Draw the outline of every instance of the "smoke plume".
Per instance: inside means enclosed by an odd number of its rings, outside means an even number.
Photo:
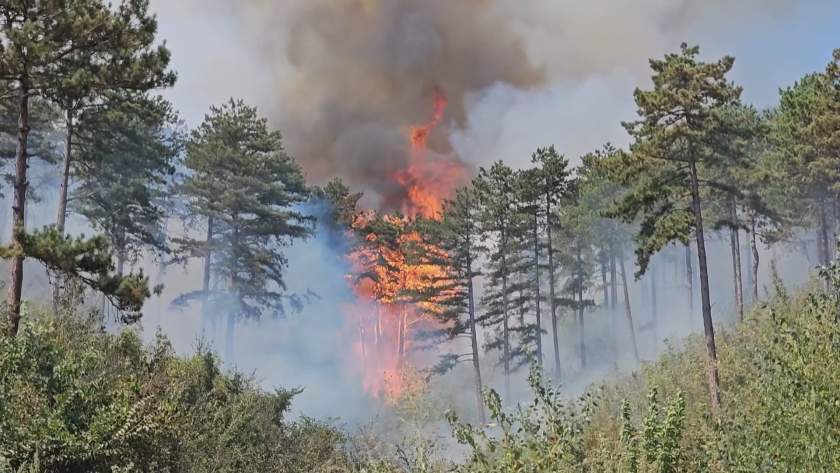
[[[525,0],[219,0],[226,2],[239,35],[271,70],[275,100],[259,104],[285,135],[287,147],[315,182],[341,175],[353,187],[373,193],[377,206],[398,200],[405,191],[388,176],[407,165],[408,126],[426,123],[432,115],[431,102],[435,87],[442,87],[450,101],[442,124],[430,146],[438,152],[455,154],[471,169],[500,158],[513,163],[526,158],[548,131],[572,130],[580,143],[579,131],[598,130],[600,140],[624,141],[617,118],[597,113],[623,110],[632,118],[632,88],[649,76],[647,59],[677,48],[680,42],[705,39],[704,44],[737,34],[741,35],[788,10],[794,2],[783,0],[713,0],[573,1]],[[557,106],[583,111],[577,116],[566,113],[566,124],[555,119]],[[594,121],[614,127],[607,134]],[[704,30],[714,23],[714,36]]]

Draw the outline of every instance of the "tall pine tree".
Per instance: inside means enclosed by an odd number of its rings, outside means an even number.
[[[714,327],[712,318],[703,211],[702,188],[724,193],[731,191],[727,186],[716,183],[710,171],[719,166],[749,166],[744,143],[739,133],[721,114],[725,108],[739,104],[741,89],[730,82],[726,76],[734,64],[734,58],[728,56],[711,63],[702,62],[697,59],[699,48],[682,44],[680,53],[666,55],[663,59],[649,61],[653,72],[653,89],[648,91],[637,89],[634,93],[640,120],[624,124],[634,141],[630,153],[613,158],[609,164],[613,175],[620,183],[632,186],[632,192],[623,198],[611,213],[631,221],[641,214],[641,227],[637,237],[637,252],[641,275],[645,272],[651,256],[671,241],[678,240],[687,245],[692,229],[696,235],[700,276],[702,309],[708,356],[708,379],[711,404],[716,407],[720,404],[720,393]]]
[[[180,295],[173,303],[180,306],[196,299],[202,302],[202,322],[205,329],[210,319],[225,316],[227,320],[225,354],[227,361],[231,361],[235,326],[239,320],[284,315],[288,307],[295,311],[300,311],[306,295],[288,294],[283,274],[288,262],[283,250],[295,241],[304,239],[312,235],[314,219],[301,213],[296,207],[309,198],[309,190],[300,167],[283,150],[280,132],[269,130],[266,119],[259,117],[256,108],[248,106],[243,102],[232,99],[224,105],[212,108],[202,124],[193,131],[187,143],[184,164],[189,173],[176,190],[185,203],[186,217],[203,236],[175,238],[172,242],[178,260],[183,261],[193,258],[204,258],[203,289]],[[221,287],[210,287],[210,276],[217,276]]]

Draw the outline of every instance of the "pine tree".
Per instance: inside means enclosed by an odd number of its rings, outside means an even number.
[[[516,206],[515,185],[516,176],[513,170],[501,162],[497,162],[489,169],[481,168],[478,176],[473,183],[481,210],[479,218],[482,238],[490,244],[488,251],[489,259],[485,292],[480,303],[486,310],[480,320],[482,325],[495,328],[496,338],[489,346],[500,348],[502,352],[501,363],[504,367],[506,399],[511,399],[510,377],[512,360],[510,322],[511,318],[511,302],[513,283],[511,279],[513,262],[511,258],[518,252],[518,233],[522,228],[522,219]]]
[[[636,89],[635,96],[640,120],[623,124],[635,141],[629,153],[612,159],[610,163],[611,174],[621,184],[632,185],[633,191],[622,199],[609,214],[631,221],[641,214],[641,227],[637,237],[638,247],[636,251],[640,268],[637,277],[646,271],[651,255],[671,241],[678,240],[687,245],[692,229],[696,235],[700,275],[702,308],[708,355],[708,379],[711,402],[715,408],[720,404],[719,379],[716,360],[717,355],[711,309],[701,188],[723,193],[730,191],[727,187],[714,182],[710,173],[716,167],[749,166],[743,141],[737,129],[733,130],[722,116],[723,109],[739,104],[741,89],[727,80],[726,76],[734,64],[734,58],[728,56],[711,63],[698,61],[699,48],[683,44],[679,54],[667,54],[664,59],[649,61],[653,72],[653,90],[647,91]]]
[[[149,11],[149,0],[123,0],[116,11],[112,11],[103,1],[77,1],[80,10],[75,13],[85,15],[83,20],[76,20],[85,31],[86,47],[70,47],[57,64],[55,73],[42,93],[63,112],[64,120],[64,149],[61,167],[61,182],[56,226],[60,232],[64,230],[73,160],[73,139],[76,134],[77,121],[82,114],[98,113],[96,109],[108,106],[107,102],[112,99],[121,100],[120,92],[141,92],[174,86],[176,74],[168,69],[170,54],[165,45],[153,46],[157,32],[157,21]]]
[[[67,264],[80,262],[75,258],[63,259],[56,255],[81,254],[85,248],[81,242],[64,238],[52,238],[52,232],[38,233],[27,236],[25,230],[26,200],[28,187],[27,172],[31,155],[29,137],[32,127],[30,102],[36,94],[49,99],[61,90],[62,85],[97,68],[107,57],[85,54],[89,51],[101,51],[104,55],[110,51],[102,45],[125,33],[119,29],[134,21],[146,22],[151,21],[146,15],[136,16],[137,12],[145,12],[142,3],[128,4],[114,11],[99,0],[60,0],[46,1],[24,0],[5,4],[3,18],[4,46],[0,54],[0,80],[7,87],[2,96],[17,96],[17,142],[15,162],[12,245],[5,254],[12,259],[9,295],[9,330],[12,335],[17,333],[20,317],[23,275],[23,260],[28,257],[44,258],[56,256],[57,260],[43,261],[53,269],[61,269],[71,274],[80,272]],[[49,252],[35,251],[44,247],[31,240],[36,235],[50,239],[51,243],[69,245]],[[97,240],[92,240],[87,248],[96,259],[104,257],[107,253]],[[113,58],[116,65],[126,58],[122,52]],[[94,285],[100,283],[102,279],[90,278],[84,280]],[[130,304],[117,304],[123,306],[142,304],[142,300],[135,300]],[[131,281],[140,283],[144,278],[135,276]],[[104,262],[97,269],[108,268]],[[36,254],[27,254],[27,250],[34,250]],[[143,290],[131,294],[142,295]],[[121,292],[121,298],[130,293]],[[118,51],[128,51],[127,47]]]
[[[627,190],[609,178],[608,171],[603,164],[607,159],[618,155],[620,151],[608,143],[603,148],[582,157],[582,164],[577,170],[581,188],[581,202],[592,216],[592,227],[602,246],[608,249],[608,253],[611,275],[611,296],[613,303],[617,303],[617,275],[621,274],[624,304],[634,358],[638,363],[639,355],[636,340],[636,332],[629,297],[629,289],[625,269],[625,248],[631,239],[633,229],[630,225],[615,219],[606,218],[601,215]]]
[[[554,363],[554,373],[556,378],[561,378],[560,350],[558,333],[559,327],[557,313],[557,282],[554,278],[558,271],[557,254],[557,246],[555,240],[556,233],[560,227],[560,222],[558,218],[560,202],[566,197],[569,191],[569,179],[570,173],[567,160],[557,152],[553,145],[547,148],[539,148],[532,156],[532,163],[538,164],[540,171],[540,177],[543,213],[546,217],[546,247],[547,265],[546,270],[549,281],[549,304],[551,311],[551,321],[553,341]]]
[[[300,168],[283,150],[280,132],[268,130],[266,119],[259,117],[256,108],[232,99],[224,105],[212,108],[202,124],[192,132],[187,144],[184,165],[190,172],[176,190],[186,208],[186,220],[195,222],[194,227],[203,230],[204,238],[183,237],[172,240],[177,261],[185,261],[192,258],[204,258],[203,289],[180,295],[173,303],[178,307],[196,299],[202,301],[202,319],[204,328],[211,317],[227,316],[225,357],[231,361],[234,330],[238,320],[286,315],[287,305],[295,312],[300,311],[307,295],[287,293],[283,272],[288,263],[282,249],[295,241],[308,238],[313,232],[313,219],[294,208],[309,199],[309,191]],[[219,277],[222,288],[211,288],[209,282],[212,275]]]
[[[441,328],[439,336],[451,341],[467,337],[470,342],[470,352],[466,354],[445,354],[436,368],[436,372],[441,373],[451,370],[458,363],[470,361],[473,368],[479,422],[486,423],[477,328],[478,321],[474,279],[481,276],[478,260],[487,250],[481,243],[478,215],[480,210],[474,190],[465,187],[457,190],[454,200],[446,200],[439,220],[427,220],[421,231],[427,244],[443,252],[426,252],[425,262],[441,268],[433,277],[424,279],[437,301],[439,309],[435,314]]]
[[[570,182],[568,194],[565,200],[562,213],[557,219],[562,222],[558,242],[560,249],[557,253],[560,273],[565,279],[556,304],[569,309],[573,314],[577,331],[579,355],[582,369],[587,368],[587,355],[585,333],[585,312],[595,306],[595,302],[586,296],[592,287],[596,257],[592,244],[594,238],[593,227],[593,215],[589,209],[581,204],[581,183],[578,178]]]
[[[171,104],[159,97],[148,97],[143,94],[127,94],[110,100],[108,104],[95,111],[88,110],[81,114],[75,132],[75,155],[80,165],[73,172],[73,179],[77,184],[69,201],[71,209],[86,218],[93,228],[107,236],[117,253],[117,271],[121,273],[125,262],[134,263],[144,249],[159,251],[167,250],[165,243],[159,239],[158,230],[167,216],[161,204],[169,191],[167,184],[174,171],[175,160],[181,152],[184,138],[178,128],[177,114],[172,110]]]
[[[823,73],[808,74],[786,90],[781,91],[780,103],[774,117],[773,134],[779,156],[778,163],[791,187],[787,192],[791,205],[799,203],[802,208],[796,213],[809,218],[793,222],[794,224],[816,228],[820,264],[827,265],[832,252],[830,248],[829,237],[832,209],[840,187],[840,174],[837,170],[840,165],[840,151],[833,144],[830,131],[822,124],[831,125],[832,94],[826,84],[831,81]]]

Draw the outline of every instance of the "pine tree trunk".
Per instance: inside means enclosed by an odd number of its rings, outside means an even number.
[[[657,304],[658,300],[657,293],[657,267],[655,255],[654,256],[649,263],[650,273],[651,305],[651,327],[653,343],[652,347],[655,354],[658,353],[659,342],[658,329],[658,309]]]
[[[602,257],[599,263],[601,272],[602,280],[602,286],[604,297],[604,302],[603,306],[608,309],[611,306],[610,297],[607,276],[607,270],[606,263]]]
[[[469,313],[470,333],[472,357],[475,381],[475,387],[479,420],[482,424],[486,424],[486,419],[484,403],[482,391],[483,391],[480,364],[480,356],[477,338],[474,289],[473,285],[472,262],[469,258],[467,264],[467,275],[468,293]]]
[[[547,230],[547,244],[549,264],[549,291],[551,314],[552,334],[553,338],[554,358],[554,367],[555,377],[559,380],[561,377],[561,369],[559,347],[558,328],[558,321],[556,311],[555,278],[555,270],[552,240],[551,210],[550,205],[547,205],[547,217],[548,221]]]
[[[822,264],[824,266],[828,266],[831,261],[831,255],[828,242],[828,225],[824,202],[822,202],[819,209],[820,213],[820,233],[819,237],[822,250],[823,259]],[[830,293],[830,279],[825,277],[824,286],[826,293]]]
[[[18,111],[18,128],[15,164],[14,199],[12,208],[13,212],[12,239],[14,247],[20,247],[21,241],[19,233],[25,229],[26,202],[28,157],[28,151],[27,146],[30,129],[29,116],[29,95],[30,89],[28,80],[24,79],[19,82]],[[23,275],[23,256],[19,255],[12,259],[9,290],[7,298],[9,323],[8,330],[9,335],[16,336],[20,324]]]
[[[64,154],[61,166],[60,187],[59,191],[58,208],[56,222],[56,228],[60,234],[64,234],[67,212],[69,177],[72,160],[72,153],[73,116],[70,111],[66,111],[66,134],[64,142]],[[60,299],[60,291],[63,284],[64,275],[56,272],[52,277],[53,281],[52,296],[55,315],[58,315]]]
[[[721,401],[715,337],[711,308],[707,260],[702,212],[696,163],[692,158],[689,163],[690,167],[691,189],[693,209],[695,220],[696,243],[697,245],[700,276],[701,303],[707,351],[709,359],[707,368],[710,398],[712,407],[719,408]]]
[[[617,296],[618,292],[617,287],[618,286],[617,279],[617,265],[615,247],[612,240],[609,245],[609,250],[610,262],[609,266],[610,272],[611,300],[612,302],[610,310],[615,314],[617,307]]]
[[[503,349],[504,363],[505,399],[505,403],[509,405],[512,401],[510,377],[510,356],[508,308],[507,265],[506,259],[503,252],[501,263],[503,292],[502,296],[503,304],[502,310],[503,320]],[[505,241],[504,233],[501,241]]]
[[[406,340],[407,318],[408,310],[405,304],[401,304],[400,315],[399,313],[398,330],[397,365],[399,370],[402,370],[405,365],[405,344]]]
[[[376,348],[377,352],[381,349],[382,335],[381,327],[382,315],[382,307],[378,304],[374,304],[376,315],[376,321],[374,337],[375,336],[374,344]]]
[[[212,255],[212,250],[205,251],[202,284],[202,295],[201,316],[202,338],[207,338],[207,329],[209,325],[210,313],[210,286]],[[208,218],[205,243],[209,244],[213,238],[213,232],[214,220],[212,216]],[[208,341],[212,344],[213,340]]]
[[[6,232],[7,228],[8,210],[7,204],[9,204],[5,198],[0,198],[0,244],[5,244],[7,236]]]
[[[362,353],[362,373],[367,374],[367,350],[365,336],[365,329],[364,324],[360,323],[358,324],[359,334],[359,340]]]
[[[577,291],[578,301],[578,334],[582,369],[586,369],[586,355],[585,338],[584,317],[583,294],[583,271],[582,250],[579,244],[576,251],[577,255],[578,283]]]
[[[538,233],[539,229],[539,222],[535,214],[533,231],[534,247],[534,265],[535,279],[534,286],[535,290],[536,330],[536,345],[538,366],[543,367],[542,335],[541,312],[541,288],[539,256],[539,237]]]
[[[640,361],[635,331],[635,327],[633,321],[629,296],[629,292],[626,272],[625,267],[624,255],[621,253],[618,258],[621,272],[625,307],[628,323],[634,357],[637,363]]]
[[[748,237],[748,245],[746,249],[746,261],[747,269],[746,273],[747,279],[747,287],[751,289],[754,283],[754,275],[752,271],[753,261],[753,255],[751,250],[752,232],[754,230],[754,226],[750,226],[750,231]],[[755,303],[756,299],[751,291],[749,294],[748,304],[751,305]],[[743,254],[743,244],[740,249]],[[747,297],[744,298],[747,300]]]
[[[754,219],[751,223],[750,242],[750,248],[752,256],[752,279],[751,283],[753,303],[757,303],[759,299],[758,292],[758,277],[759,263],[760,261],[757,247],[755,222]]]
[[[744,312],[743,295],[740,252],[739,231],[735,228],[730,228],[730,242],[733,264],[733,270],[735,297],[735,301],[736,317],[739,322],[743,322],[744,318]],[[737,213],[734,201],[730,207],[730,215],[734,224],[737,218]]]
[[[688,308],[690,327],[693,332],[694,314],[694,286],[693,271],[691,246],[690,244],[685,246],[685,262],[686,274],[685,272],[688,300]]]

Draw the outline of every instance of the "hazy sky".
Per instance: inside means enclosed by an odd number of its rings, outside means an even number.
[[[268,67],[262,64],[256,54],[237,34],[225,11],[212,0],[152,0],[152,8],[157,12],[160,25],[160,37],[166,40],[173,53],[173,66],[179,74],[178,86],[166,93],[191,126],[201,120],[210,104],[221,102],[235,95],[257,105],[272,98],[272,81]],[[776,100],[778,88],[792,82],[807,72],[823,68],[833,48],[840,47],[840,2],[821,0],[801,0],[795,8],[796,13],[773,19],[770,27],[755,31],[746,37],[738,34],[733,41],[733,25],[723,22],[713,31],[704,32],[703,37],[715,38],[714,44],[702,44],[709,53],[728,53],[737,56],[737,66],[733,77],[745,87],[745,99],[762,106]]]

